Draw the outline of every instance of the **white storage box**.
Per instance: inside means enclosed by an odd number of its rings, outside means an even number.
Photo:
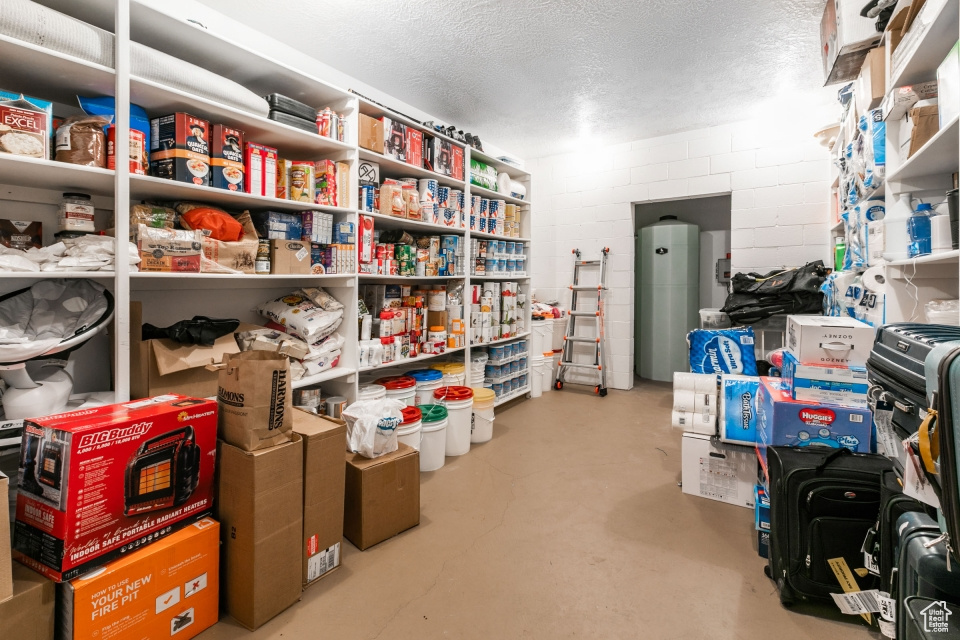
[[[787,347],[801,364],[834,364],[850,366],[865,366],[874,342],[876,329],[865,323],[852,318],[795,315],[787,317]]]
[[[863,0],[827,0],[820,25],[821,50],[825,81],[825,85],[829,85],[854,80],[858,75],[863,62],[869,50],[878,45],[883,35],[876,30],[876,19],[861,17],[860,12],[864,4]]]
[[[728,315],[716,308],[705,308],[699,310],[700,318],[700,329],[716,329],[727,328],[731,326],[731,321]]]
[[[757,478],[757,460],[753,447],[733,445],[713,442],[709,436],[697,434],[684,433],[682,440],[682,489],[683,493],[728,503],[748,508],[754,508],[754,488]]]

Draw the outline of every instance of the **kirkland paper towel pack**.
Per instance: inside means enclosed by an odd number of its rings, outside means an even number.
[[[755,445],[757,438],[757,410],[756,399],[760,383],[760,377],[755,377],[725,374],[721,376],[719,427],[720,440],[729,443],[751,445]]]

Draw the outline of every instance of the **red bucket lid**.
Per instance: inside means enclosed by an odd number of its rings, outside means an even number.
[[[438,388],[434,392],[434,399],[456,402],[472,399],[473,395],[473,391],[470,387],[462,386],[450,386]]]
[[[407,376],[391,376],[389,377],[384,377],[376,380],[374,384],[382,385],[388,390],[400,390],[416,387],[416,381],[414,378]]]
[[[422,413],[420,409],[414,406],[408,406],[401,409],[402,417],[402,424],[408,424],[413,423],[422,419]]]

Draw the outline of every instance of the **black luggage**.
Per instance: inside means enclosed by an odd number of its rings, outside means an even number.
[[[899,547],[899,535],[896,527],[899,519],[906,512],[925,512],[925,506],[915,499],[904,494],[900,478],[894,470],[888,470],[881,473],[880,494],[880,510],[874,526],[868,533],[863,546],[864,552],[870,555],[866,561],[869,570],[880,577],[879,590],[890,594],[893,589],[893,579],[898,558],[896,552]]]
[[[880,506],[880,475],[893,467],[890,459],[874,454],[854,453],[847,449],[771,447],[767,449],[768,456],[771,521],[769,563],[764,571],[776,582],[782,604],[788,606],[799,600],[833,602],[829,594],[840,592],[840,585],[827,560],[842,557],[852,573],[865,573],[862,547],[866,534],[876,521]],[[875,575],[856,579],[861,590],[874,589],[880,581]]]
[[[823,300],[820,288],[827,273],[822,261],[815,261],[798,268],[776,270],[763,275],[756,273],[736,273],[732,279],[732,291],[727,298],[721,311],[725,312],[735,324],[751,324],[778,314],[821,314],[823,307]]]
[[[914,596],[906,599],[903,608],[905,612],[904,634],[900,640],[960,640],[960,607],[944,601]]]
[[[905,513],[897,522],[900,538],[896,593],[890,593],[897,600],[897,639],[906,638],[909,615],[906,610],[906,604],[909,598],[916,596],[947,602],[948,606],[960,603],[960,566],[951,566],[942,534],[936,521],[922,513]],[[960,605],[952,608],[960,612]]]

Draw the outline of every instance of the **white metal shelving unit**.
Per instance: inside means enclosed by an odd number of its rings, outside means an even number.
[[[129,205],[142,200],[188,199],[219,205],[232,212],[266,210],[293,211],[320,210],[333,214],[336,220],[358,223],[358,160],[378,161],[382,177],[428,177],[464,192],[468,206],[471,193],[518,204],[522,238],[530,265],[530,202],[469,185],[471,155],[508,173],[531,191],[531,174],[480,152],[464,148],[465,181],[399,162],[357,146],[358,114],[389,117],[427,132],[420,124],[271,57],[267,38],[256,51],[212,25],[203,26],[167,12],[159,0],[38,0],[42,4],[115,33],[114,64],[108,67],[0,35],[0,76],[3,88],[73,106],[77,95],[110,95],[116,97],[118,139],[126,139],[130,103],[142,106],[153,117],[180,110],[241,129],[249,140],[278,148],[281,157],[343,161],[351,164],[350,200],[335,208],[257,196],[128,173],[125,145],[119,145],[116,171],[0,154],[0,198],[6,218],[39,220],[43,222],[45,244],[52,243],[60,192],[74,191],[92,194],[99,228],[107,228],[114,218],[117,238],[129,237]],[[293,383],[296,389],[321,383],[328,392],[355,398],[360,374],[388,368],[417,368],[425,362],[444,360],[463,361],[468,371],[472,346],[359,370],[357,303],[359,285],[373,283],[448,284],[462,279],[467,292],[471,281],[517,281],[528,296],[524,335],[496,341],[501,344],[530,334],[529,276],[470,277],[470,239],[501,239],[505,237],[363,212],[373,218],[377,229],[406,229],[414,233],[458,234],[464,238],[465,276],[442,278],[403,278],[361,274],[260,276],[220,274],[140,273],[119,264],[116,272],[0,273],[0,294],[23,288],[42,278],[89,278],[105,284],[114,293],[117,311],[109,339],[93,339],[78,355],[99,359],[103,370],[78,382],[77,391],[115,389],[119,401],[129,397],[130,301],[142,302],[145,320],[160,325],[195,315],[235,317],[244,322],[263,324],[253,310],[255,305],[299,286],[322,286],[346,305],[345,320],[340,329],[345,341],[339,366]],[[328,106],[347,116],[347,140],[339,143],[212,100],[130,74],[130,41],[139,42],[222,75],[263,96],[276,91],[320,108]]]

